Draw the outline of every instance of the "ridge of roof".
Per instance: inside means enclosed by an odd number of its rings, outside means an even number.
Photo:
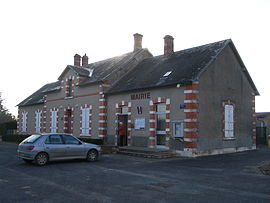
[[[255,95],[259,96],[260,94],[253,81],[245,65],[240,56],[240,55],[237,50],[233,42],[231,40],[231,43],[229,44],[231,47],[234,53],[240,64],[242,68],[242,72],[244,73],[253,89],[255,91]]]
[[[117,56],[103,60],[92,63],[87,65],[86,68],[90,69],[94,72],[92,72],[92,76],[87,78],[78,84],[81,86],[92,84],[98,82],[104,81],[111,77],[114,73],[115,74],[122,68],[129,65],[131,60],[144,52],[149,52],[148,49],[143,48],[145,49],[141,49],[134,52],[130,52]]]
[[[95,78],[95,72],[99,72],[100,74],[101,70],[97,71],[93,70],[96,68],[99,68],[105,65],[108,67],[106,68],[113,66],[118,62],[122,60],[123,58],[134,55],[134,53],[137,53],[141,51],[139,50],[135,52],[130,52],[122,54],[123,55],[116,56],[98,61],[88,64],[85,66],[68,65],[60,75],[58,79],[59,80],[61,80],[62,76],[64,75],[68,68],[71,69],[81,76],[88,77],[88,79],[86,78],[87,79],[83,81],[78,85],[87,85],[85,84],[96,82]],[[89,78],[90,73],[90,71],[92,75],[90,76],[93,78]]]
[[[108,94],[149,88],[166,86],[176,84],[185,84],[198,79],[197,77],[199,73],[207,67],[217,56],[231,40],[229,39],[224,40],[199,46],[182,50],[175,52],[169,57],[164,57],[164,55],[160,55],[152,57],[147,58],[143,60],[131,71],[127,74],[116,84],[110,88],[107,92]]]
[[[124,66],[128,68],[128,64],[130,60],[134,58],[141,53],[147,51],[151,54],[147,49],[141,49],[134,52],[129,52],[124,54],[99,61],[83,66],[67,65],[63,72],[61,74],[56,82],[46,84],[39,89],[31,95],[17,105],[18,106],[25,106],[37,104],[40,104],[44,102],[43,98],[46,93],[57,91],[61,90],[61,80],[64,74],[70,69],[74,70],[78,75],[86,77],[84,78],[86,79],[79,83],[80,86],[86,85],[102,81],[106,79],[113,73],[117,71]]]

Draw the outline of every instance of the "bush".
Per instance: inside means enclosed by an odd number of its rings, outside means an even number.
[[[12,132],[16,131],[17,127],[17,122],[15,121],[8,121],[10,122],[0,123],[0,134],[4,135],[9,133]]]
[[[84,142],[98,145],[103,145],[103,140],[101,139],[85,138],[79,137],[80,140]]]
[[[19,143],[23,141],[25,139],[31,135],[23,135],[15,134],[13,135],[2,135],[2,141],[13,142]]]

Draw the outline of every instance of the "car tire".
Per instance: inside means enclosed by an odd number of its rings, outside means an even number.
[[[86,160],[90,162],[97,161],[98,157],[98,153],[97,150],[93,149],[88,151]]]
[[[32,163],[33,160],[25,159],[23,159],[24,162],[28,164]]]
[[[49,158],[47,154],[43,152],[42,152],[38,154],[37,154],[34,160],[35,164],[39,166],[43,166],[47,164],[49,160]]]

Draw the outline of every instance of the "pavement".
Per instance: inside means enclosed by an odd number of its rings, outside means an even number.
[[[270,176],[262,174],[258,167],[265,164],[270,163],[270,149],[265,147],[252,151],[224,155],[190,158],[151,159],[115,154],[105,154],[100,161],[90,163],[81,160],[71,161],[53,162],[44,167],[40,167],[30,164],[26,164],[16,156],[17,144],[0,142],[0,202],[71,202],[123,202],[127,203],[152,202],[156,203],[175,202],[270,202]]]

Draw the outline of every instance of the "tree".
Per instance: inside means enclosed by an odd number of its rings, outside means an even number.
[[[16,129],[16,120],[14,116],[13,117],[11,113],[9,113],[9,111],[4,107],[3,102],[3,100],[1,96],[1,91],[0,94],[0,134],[6,134],[7,132],[7,130],[12,129]]]

